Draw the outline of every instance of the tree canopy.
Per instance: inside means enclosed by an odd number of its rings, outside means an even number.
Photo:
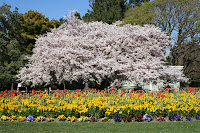
[[[21,36],[21,30],[22,28],[21,23],[23,23],[23,14],[18,13],[18,9],[16,7],[14,11],[10,11],[11,6],[4,4],[4,5],[0,7],[0,55],[0,88],[8,88],[12,87],[13,89],[13,83],[16,83],[18,70],[23,66],[25,62],[24,57],[24,52],[26,47],[25,42],[26,44],[26,40],[25,38]]]
[[[165,57],[164,52],[170,43],[168,36],[157,27],[150,25],[143,26],[145,27],[128,25],[120,26],[121,22],[118,22],[111,25],[105,23],[99,22],[86,23],[73,17],[72,18],[69,23],[64,24],[58,28],[53,29],[44,36],[39,37],[36,42],[36,46],[33,50],[33,54],[30,58],[29,64],[21,70],[19,76],[22,81],[26,83],[31,83],[32,85],[43,84],[50,84],[55,78],[58,83],[62,83],[64,81],[77,81],[81,78],[84,82],[95,81],[100,84],[106,78],[111,82],[111,86],[120,86],[123,82],[142,83],[146,83],[150,81],[183,80],[187,80],[181,71],[170,68],[170,70],[163,65],[165,62]]]
[[[51,28],[58,27],[61,23],[56,20],[50,20],[40,13],[35,11],[30,11],[24,14],[19,13],[17,8],[16,7],[14,11],[11,11],[11,6],[6,4],[5,4],[0,7],[0,74],[0,88],[9,89],[11,86],[11,88],[15,87],[16,88],[17,79],[19,79],[15,76],[18,74],[19,69],[27,63],[27,61],[25,57],[32,53],[32,48],[34,47],[35,41],[35,37],[46,33],[51,30],[49,29]]]
[[[159,27],[164,31],[171,37],[171,41],[173,42],[170,48],[170,53],[168,57],[169,64],[172,65],[181,65],[188,68],[188,62],[190,62],[190,60],[186,61],[186,59],[190,59],[189,58],[185,58],[186,54],[191,56],[190,58],[200,58],[200,57],[192,57],[196,54],[192,54],[189,52],[194,52],[194,50],[187,50],[189,46],[190,48],[189,49],[197,48],[196,51],[200,50],[198,48],[197,46],[193,47],[195,45],[199,45],[200,43],[200,1],[198,0],[155,0],[151,2],[148,2],[139,7],[137,7],[130,9],[126,12],[124,20],[125,22],[126,23],[143,25],[146,24],[153,24]],[[192,79],[196,79],[190,75],[187,71],[186,73],[186,68],[185,67],[184,71],[186,75]],[[200,70],[200,65],[194,65],[193,69],[197,72],[199,68]],[[190,45],[185,45],[187,44],[192,44]],[[191,64],[190,67],[192,67]],[[199,67],[194,67],[197,66]]]
[[[105,22],[111,24],[116,21],[118,20],[122,20],[122,19],[127,8],[127,5],[126,0],[94,0],[90,0],[90,6],[92,10],[90,11],[89,9],[88,13],[85,14],[85,16],[83,16],[83,20],[86,22],[96,21],[100,21]]]
[[[50,20],[40,13],[36,11],[31,10],[29,11],[23,15],[24,22],[22,24],[22,35],[28,39],[26,52],[29,54],[32,54],[32,48],[34,47],[35,41],[35,37],[46,33],[50,31],[50,28],[58,27],[62,24],[60,22],[54,19],[52,20]]]

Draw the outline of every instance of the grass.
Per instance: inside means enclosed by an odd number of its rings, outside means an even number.
[[[0,132],[5,133],[15,132],[16,133],[23,133],[27,132],[32,133],[46,133],[52,133],[63,132],[76,133],[74,132],[80,133],[78,132],[85,133],[108,133],[112,132],[117,133],[125,132],[126,133],[130,133],[134,132],[141,133],[147,132],[152,133],[160,132],[181,133],[186,133],[190,132],[193,133],[197,132],[196,133],[200,131],[200,121],[191,121],[171,122],[154,122],[144,123],[146,122],[138,123],[140,122],[125,123],[121,122],[121,123],[81,123],[72,123],[58,122],[60,123],[55,122],[51,123],[43,122],[42,123],[36,122],[2,122],[4,121],[0,122]]]

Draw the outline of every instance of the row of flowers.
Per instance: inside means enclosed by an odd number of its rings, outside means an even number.
[[[17,117],[13,115],[8,117],[6,116],[4,116],[0,117],[0,120],[3,121],[9,121],[14,122],[12,121],[25,122],[23,121],[31,122],[35,121],[40,122],[44,121],[51,122],[55,121],[56,118],[49,117],[45,118],[44,116],[39,116],[35,118],[33,116],[29,115],[28,117],[24,116],[19,116],[17,119]],[[134,118],[125,116],[125,117],[120,118],[118,115],[117,117],[113,119],[116,122],[131,122],[136,121],[138,122],[147,121],[149,122],[154,120],[159,122],[167,120],[166,119],[166,118],[162,116],[157,116],[154,118],[150,115],[146,114],[142,116],[142,115],[135,116]],[[79,122],[99,122],[97,121],[106,122],[111,122],[109,121],[111,120],[106,117],[100,119],[93,117],[87,118],[89,117],[83,116],[77,119],[75,116],[69,116],[67,117],[63,115],[59,115],[57,118],[58,121],[63,121],[74,122],[78,121]],[[168,116],[168,120],[171,121],[175,122],[178,121],[182,121],[184,120],[182,116],[178,114],[178,115],[175,116],[171,115]],[[198,115],[193,118],[188,115],[185,118],[185,120],[189,121],[196,120],[200,120],[200,116]]]
[[[108,117],[106,118],[111,119],[118,117],[122,118],[125,116],[130,117],[134,117],[146,113],[154,117],[157,116],[161,116],[166,117],[170,115],[175,116],[179,114],[185,117],[189,115],[193,117],[200,115],[200,90],[193,88],[188,90],[190,91],[184,90],[177,91],[172,89],[173,93],[158,91],[153,92],[148,90],[146,92],[142,91],[137,92],[132,89],[125,91],[118,91],[114,89],[101,91],[93,89],[85,91],[78,90],[72,91],[64,90],[60,91],[58,90],[49,92],[43,91],[39,91],[37,92],[33,89],[31,93],[25,93],[9,91],[2,91],[0,97],[0,116],[13,116],[11,115],[20,116],[27,116],[31,115],[34,117],[42,116],[46,117],[50,116],[56,119],[59,115],[70,116],[74,116],[79,119],[81,116],[90,117],[94,116],[100,118]]]

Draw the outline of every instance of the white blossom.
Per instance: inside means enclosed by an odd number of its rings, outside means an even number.
[[[84,82],[95,81],[100,84],[105,77],[109,78],[112,82],[111,86],[119,86],[124,82],[139,83],[143,83],[164,81],[168,79],[187,81],[182,72],[172,68],[169,69],[164,66],[166,58],[164,54],[165,50],[169,47],[170,43],[169,38],[161,29],[152,25],[146,25],[143,27],[136,25],[135,26],[131,25],[118,26],[117,24],[110,25],[105,23],[99,22],[84,23],[84,22],[74,17],[71,17],[70,23],[66,23],[57,28],[53,29],[45,35],[37,38],[35,46],[33,50],[34,54],[30,57],[30,61],[27,66],[21,69],[19,76],[21,80],[26,83],[32,83],[32,85],[43,84],[43,83],[50,84],[54,75],[59,84],[63,81],[76,81],[80,79],[84,79]]]

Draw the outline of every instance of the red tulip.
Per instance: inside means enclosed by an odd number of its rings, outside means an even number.
[[[73,98],[74,98],[74,95],[70,96]]]
[[[39,95],[42,99],[43,94],[39,94]]]
[[[164,93],[163,95],[162,93],[161,97],[165,97]]]
[[[106,93],[105,96],[108,97],[108,93]]]
[[[26,98],[24,94],[23,97],[24,100]]]

